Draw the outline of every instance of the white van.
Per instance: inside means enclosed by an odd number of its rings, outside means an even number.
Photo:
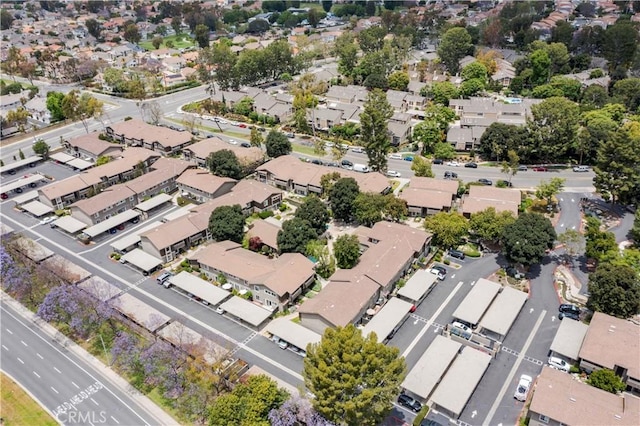
[[[353,170],[357,172],[365,173],[369,173],[370,171],[369,167],[363,164],[354,164],[353,166]]]

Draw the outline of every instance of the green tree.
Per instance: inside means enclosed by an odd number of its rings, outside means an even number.
[[[336,262],[334,257],[330,255],[329,249],[326,243],[326,240],[322,241],[318,240],[312,240],[307,243],[305,250],[307,255],[316,259],[315,271],[321,278],[328,279],[336,271]]]
[[[640,279],[635,270],[630,267],[621,265],[613,265],[609,263],[600,263],[597,268],[596,271],[590,274],[588,287],[590,296],[586,306],[590,309],[617,317],[625,319],[629,318],[640,313]]]
[[[276,130],[271,130],[268,135],[265,142],[267,155],[271,158],[275,158],[280,156],[287,155],[291,152],[292,148],[291,143],[287,137],[283,133]]]
[[[538,49],[533,52],[530,56],[530,60],[532,69],[532,74],[530,78],[531,83],[535,86],[541,85],[547,83],[551,76],[551,60],[549,57],[549,55],[545,49]]]
[[[640,247],[640,209],[637,209],[635,213],[633,227],[631,231],[632,235],[633,240],[634,239],[636,247]]]
[[[371,426],[379,424],[388,414],[392,407],[393,400],[399,392],[399,386],[406,374],[406,366],[404,360],[399,354],[399,348],[379,343],[375,334],[363,337],[360,330],[350,323],[347,327],[327,328],[320,343],[308,346],[304,364],[303,375],[306,387],[316,396],[312,401],[315,410],[328,420],[336,424]]]
[[[265,375],[250,376],[244,383],[238,383],[230,393],[223,394],[214,399],[209,409],[209,426],[269,426],[268,414],[271,410],[279,408],[289,395],[286,391],[280,388],[276,382]]]
[[[621,378],[617,376],[613,370],[604,368],[592,372],[589,377],[587,383],[595,387],[614,394],[624,391],[626,389],[626,385]]]
[[[240,84],[240,75],[236,67],[238,59],[237,54],[232,51],[230,45],[224,42],[215,42],[211,47],[206,47],[200,51],[198,61],[200,62],[199,73],[200,79],[209,86],[208,92],[211,95],[215,94],[215,84],[216,82],[221,90],[237,89]],[[213,68],[217,71],[212,72]]]
[[[300,253],[306,256],[306,248],[309,242],[317,238],[317,234],[315,230],[307,220],[305,220],[295,217],[284,222],[282,228],[278,233],[277,238],[277,242],[280,252],[285,253]]]
[[[613,70],[620,66],[628,69],[636,52],[639,41],[637,28],[630,21],[620,21],[613,25],[608,27],[605,31],[602,49],[604,56],[608,61],[610,70]]]
[[[513,150],[509,150],[507,155],[508,161],[503,161],[501,167],[501,172],[508,176],[508,182],[510,183],[513,176],[517,175],[520,159],[517,153]]]
[[[455,148],[449,143],[445,142],[438,142],[434,147],[434,157],[439,159],[448,160],[453,159],[456,154]]]
[[[19,157],[22,161],[23,160],[26,158],[25,155],[21,149],[19,149]]]
[[[555,196],[563,190],[564,186],[565,178],[551,178],[549,181],[545,180],[541,181],[539,185],[536,188],[535,194],[538,199],[542,200],[546,200],[547,206],[551,206],[557,204],[554,201]]]
[[[388,220],[392,220],[396,222],[399,222],[407,218],[408,212],[408,205],[406,200],[397,197],[392,193],[385,195],[386,201],[384,211],[385,216]]]
[[[64,96],[61,106],[65,117],[72,120],[80,120],[85,128],[86,132],[89,133],[87,121],[92,118],[99,118],[103,113],[103,103],[94,97],[87,93],[81,93],[77,90],[72,90]]]
[[[10,29],[13,21],[14,21],[14,17],[12,16],[10,12],[5,9],[1,9],[0,12],[0,29],[4,31]]]
[[[505,227],[514,223],[516,219],[511,211],[496,212],[495,207],[490,207],[482,211],[472,214],[469,223],[469,231],[472,235],[485,242],[492,243],[498,242],[501,238],[504,232]]]
[[[138,28],[135,23],[131,22],[125,26],[124,32],[123,36],[125,40],[129,41],[129,42],[137,44],[141,39],[141,35]]]
[[[546,99],[540,103],[531,107],[531,113],[532,117],[528,121],[527,126],[537,158],[544,161],[556,161],[565,156],[569,149],[573,144],[576,137],[579,126],[579,108],[577,104],[563,97],[554,97]]]
[[[242,167],[235,153],[227,149],[223,149],[217,151],[211,152],[207,160],[207,167],[211,173],[217,176],[235,179],[242,179]]]
[[[466,98],[473,96],[484,90],[486,83],[479,79],[472,79],[461,82],[463,83],[460,86],[460,93]]]
[[[449,105],[449,99],[459,98],[459,91],[457,87],[452,83],[448,81],[434,82],[431,87],[425,91],[425,95],[429,96],[433,101],[435,103],[447,106]]]
[[[486,82],[488,77],[488,72],[486,66],[479,62],[475,61],[467,65],[462,69],[461,76],[464,81],[475,79],[481,80],[482,82]]]
[[[198,24],[195,29],[194,33],[194,37],[200,48],[204,48],[209,46],[209,29],[206,25],[202,24]]]
[[[508,151],[515,151],[519,156],[519,148],[525,144],[527,139],[526,130],[519,126],[500,123],[492,123],[483,134],[480,140],[479,152],[483,158],[491,160],[494,159],[498,161],[508,159]]]
[[[249,116],[254,110],[253,104],[254,100],[247,96],[243,98],[234,106],[233,111],[236,114],[245,116]]]
[[[383,218],[383,213],[387,204],[386,197],[380,194],[368,193],[359,193],[353,203],[355,219],[361,224],[370,227],[377,222],[381,221]]]
[[[258,128],[254,126],[254,127],[251,128],[250,137],[250,142],[251,146],[261,148],[264,141],[262,134],[258,129]]]
[[[388,84],[390,89],[401,91],[406,91],[409,83],[409,76],[406,72],[402,71],[397,71],[393,73],[388,77]]]
[[[356,235],[344,234],[335,239],[333,249],[334,247],[334,253],[337,263],[338,268],[345,269],[351,269],[356,265],[361,255],[360,250],[359,241]]]
[[[471,37],[465,28],[457,27],[453,27],[446,31],[443,35],[437,52],[443,64],[452,75],[458,73],[459,69],[459,62],[465,55],[469,54],[473,47]]]
[[[589,258],[595,259],[601,262],[604,261],[610,261],[618,256],[618,246],[616,242],[615,235],[611,232],[602,231],[600,222],[597,218],[589,217],[587,219],[585,234],[586,244],[585,255]]]
[[[339,178],[329,190],[329,201],[334,218],[342,221],[349,222],[354,214],[354,202],[360,191],[357,182],[352,178]]]
[[[163,42],[163,38],[159,36],[157,36],[153,38],[151,42],[154,48],[155,49],[157,50],[161,46]]]
[[[574,146],[574,149],[579,156],[579,164],[582,164],[584,159],[588,163],[597,159],[597,150],[602,141],[608,141],[619,125],[610,116],[601,109],[583,113],[581,121],[582,125],[578,131]]]
[[[440,212],[432,216],[425,218],[424,225],[425,229],[433,233],[433,242],[437,245],[443,248],[449,248],[456,247],[459,243],[462,237],[468,233],[468,221],[460,214],[456,212]]]
[[[598,191],[611,197],[612,204],[619,202],[626,202],[630,203],[637,202],[640,198],[640,167],[640,149],[638,149],[640,138],[634,137],[631,132],[632,126],[623,126],[611,135],[609,139],[602,142],[597,152],[597,160],[595,170],[596,175],[594,181],[594,185]]]
[[[565,250],[568,257],[570,258],[578,254],[581,250],[583,246],[584,242],[584,237],[577,231],[573,229],[568,229],[562,233],[558,235],[558,242],[564,245]]]
[[[640,78],[626,78],[615,82],[614,87],[613,85],[612,96],[615,101],[624,104],[627,109],[631,111],[637,111],[640,104]]]
[[[236,205],[221,206],[216,208],[211,214],[209,220],[209,230],[214,240],[219,241],[231,240],[237,243],[242,243],[244,232],[245,218],[240,205],[236,204]]]
[[[609,100],[609,95],[607,89],[597,84],[592,84],[584,89],[581,96],[581,104],[583,108],[588,109],[595,109],[603,107]]]
[[[46,104],[47,108],[51,114],[52,118],[52,121],[60,121],[66,118],[63,112],[62,107],[62,103],[65,95],[60,92],[51,91],[47,93]]]
[[[99,156],[96,160],[95,164],[96,166],[100,166],[108,163],[111,161],[111,157],[107,156]]]
[[[388,127],[388,121],[394,113],[386,98],[386,94],[380,90],[376,89],[369,93],[367,100],[364,105],[364,111],[360,114],[361,130],[361,139],[365,148],[368,158],[368,165],[374,171],[385,170],[387,165],[387,155],[391,149]]]
[[[35,154],[39,155],[45,159],[47,159],[49,154],[50,148],[50,147],[44,140],[40,138],[33,144],[32,149]]]
[[[334,47],[336,55],[338,59],[338,71],[342,74],[348,77],[351,77],[358,62],[358,47],[351,32],[344,32],[341,36],[337,38]]]
[[[333,1],[331,0],[322,0],[321,2],[323,9],[326,13],[328,13],[330,12],[333,5]]]
[[[17,108],[8,112],[6,116],[6,122],[11,124],[17,126],[20,132],[25,132],[25,127],[31,114],[26,108],[21,106]]]
[[[323,201],[321,201],[315,194],[310,196],[306,197],[304,201],[296,211],[295,217],[308,221],[319,237],[321,235],[326,231],[328,223],[330,219],[329,213]]]
[[[505,255],[510,262],[522,264],[527,267],[540,262],[547,250],[552,249],[556,237],[556,233],[549,219],[540,214],[525,212],[520,215],[512,224],[505,226],[502,238],[503,251]]]
[[[430,120],[418,123],[414,128],[413,135],[413,140],[421,145],[423,155],[428,155],[434,153],[434,148],[437,143],[444,142],[445,138],[445,133],[438,125],[436,122]]]
[[[384,43],[384,39],[386,35],[386,31],[383,27],[379,26],[372,26],[358,33],[358,42],[362,50],[365,54],[370,52],[374,52],[378,51],[382,49]]]
[[[415,156],[411,166],[411,169],[416,177],[428,177],[433,178],[435,176],[432,170],[432,166],[430,161],[425,160],[422,156]]]

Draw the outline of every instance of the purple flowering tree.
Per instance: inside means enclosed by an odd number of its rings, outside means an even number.
[[[272,426],[295,426],[299,425],[316,426],[333,426],[333,424],[324,418],[314,410],[309,400],[300,397],[296,395],[284,402],[279,408],[271,410],[268,417]]]
[[[159,386],[162,390],[165,396],[169,398],[175,398],[181,395],[183,391],[184,379],[184,375],[183,368],[187,361],[187,356],[183,351],[163,341],[155,341],[140,354],[140,361],[143,367],[146,378],[145,383],[152,387]]]
[[[0,267],[2,279],[0,281],[3,289],[18,300],[27,302],[33,300],[34,288],[34,283],[30,278],[27,268],[23,265],[16,262],[14,258],[7,249],[4,244],[0,244]]]

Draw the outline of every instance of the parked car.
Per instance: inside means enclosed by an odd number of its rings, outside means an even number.
[[[229,138],[228,143],[232,145],[237,145],[237,141],[233,140],[235,139],[230,139]]]
[[[440,165],[444,164],[444,161],[441,159],[434,159],[432,162],[433,165]]]
[[[170,279],[173,275],[171,272],[166,271],[161,274],[161,275],[157,277],[157,283],[159,284],[163,284]]]
[[[332,142],[325,142],[325,148],[330,148],[334,147],[334,143]]]
[[[140,219],[140,217],[138,216],[136,217],[135,217],[129,221],[130,223],[135,224],[139,223]]]
[[[414,158],[413,156],[406,156],[402,159],[404,159],[404,161],[407,161],[411,162],[415,159]]]
[[[251,147],[250,143],[246,142],[243,142],[239,145],[244,148],[249,148]]]
[[[41,225],[47,224],[54,221],[57,218],[54,216],[46,216],[48,217],[44,217],[40,222]]]
[[[447,166],[458,167],[460,166],[460,163],[457,161],[450,161],[446,163]]]
[[[361,147],[353,147],[351,150],[352,152],[357,153],[365,153],[365,150]]]
[[[112,228],[108,231],[110,235],[111,233],[112,235],[117,233],[117,229],[116,228]]]
[[[472,329],[469,326],[458,321],[455,321],[450,325],[454,328],[461,330],[466,333],[472,333]]]
[[[328,162],[326,165],[329,167],[340,167],[340,165],[336,162]]]
[[[496,184],[498,186],[508,187],[512,187],[513,186],[511,182],[504,180],[498,180]]]
[[[589,167],[584,165],[580,165],[578,166],[574,166],[573,168],[573,172],[587,172],[589,171]]]
[[[247,128],[247,125],[243,123],[239,123],[238,126],[240,128]]]
[[[260,127],[259,126],[258,131],[263,132],[267,131],[266,130],[264,127]]]
[[[507,275],[512,277],[516,279],[521,279],[525,278],[525,274],[522,273],[518,271],[515,267],[511,266],[505,269]]]
[[[569,363],[558,357],[553,357],[553,356],[548,359],[548,363],[549,367],[565,372],[569,372],[571,367]]]
[[[484,185],[490,186],[494,184],[493,183],[490,179],[482,178],[477,180],[479,181],[478,182]]]
[[[445,171],[444,175],[444,179],[457,179],[458,177],[457,173],[449,171]]]
[[[518,171],[528,171],[528,167],[525,165],[522,165],[518,166]]]
[[[449,256],[452,257],[459,259],[465,259],[465,255],[462,251],[453,249],[450,249],[448,252]]]
[[[400,172],[393,170],[388,170],[386,173],[387,176],[390,177],[398,178],[402,176],[401,175]]]
[[[225,313],[224,309],[219,306],[215,309],[215,312],[221,315]]]
[[[403,158],[401,154],[397,153],[394,153],[389,155],[389,159],[400,160]]]
[[[345,159],[346,160],[342,160],[341,164],[342,168],[349,169],[347,170],[352,170],[353,168],[354,163],[350,161]]]
[[[473,162],[469,162],[464,165],[465,168],[476,168],[478,167],[477,163]]]
[[[422,408],[422,404],[416,400],[405,394],[401,394],[398,398],[398,404],[407,408],[415,412],[419,412]]]
[[[580,321],[580,319],[579,314],[577,314],[573,312],[560,312],[558,316],[559,319],[562,320],[565,318],[568,318],[576,321]]]
[[[521,375],[517,388],[514,394],[514,397],[516,400],[524,402],[527,398],[530,388],[532,382],[532,378],[527,375]]]
[[[125,229],[125,225],[124,224],[120,224],[116,226],[116,229],[119,230],[123,230]]]
[[[575,305],[571,304],[561,304],[559,307],[559,312],[564,313],[572,313],[578,315],[580,314],[580,308]]]
[[[323,165],[323,162],[321,160],[317,159],[313,159],[312,161],[311,159],[311,163],[318,165]]]
[[[439,280],[442,281],[446,278],[447,271],[444,267],[437,265],[435,265],[431,267],[430,272],[435,275],[436,275]]]
[[[295,137],[294,133],[290,132],[286,132],[288,133],[285,133],[286,137],[289,138],[293,138]]]
[[[0,198],[3,200],[8,199],[8,194],[6,193],[2,193],[1,195],[0,193]]]
[[[354,171],[362,173],[369,173],[370,171],[369,167],[367,165],[363,164],[354,164],[352,168]]]
[[[543,166],[535,166],[537,167],[533,167],[532,170],[538,172],[546,172],[548,171],[547,167]]]

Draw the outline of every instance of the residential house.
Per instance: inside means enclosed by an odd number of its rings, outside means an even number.
[[[359,227],[355,231],[363,251],[358,263],[350,270],[338,270],[329,278],[329,282],[318,295],[304,303],[299,310],[299,317],[303,325],[321,334],[328,327],[344,326],[350,323],[359,324],[368,310],[373,307],[380,297],[387,297],[399,279],[412,270],[412,265],[427,254],[430,247],[431,235],[421,230],[401,224],[383,221],[375,224],[373,228]]]
[[[60,181],[54,182],[44,187],[38,189],[39,201],[55,209],[63,209],[79,200],[93,196],[101,189],[133,179],[149,171],[152,164],[160,158],[159,154],[142,148],[130,148],[124,150],[119,158],[103,165],[93,168]]]
[[[31,114],[31,118],[35,120],[46,124],[50,124],[52,117],[51,113],[48,109],[46,103],[46,97],[37,96],[26,102],[24,108]]]
[[[345,103],[363,102],[367,100],[368,94],[367,89],[361,86],[356,86],[350,85],[348,86],[331,86],[327,92],[324,96],[328,101],[335,101]]]
[[[342,111],[336,109],[318,108],[318,107],[308,112],[314,127],[319,130],[328,131],[334,126],[344,124],[342,119],[343,115]]]
[[[390,134],[391,141],[391,145],[395,146],[399,146],[407,141],[411,133],[412,126],[411,125],[411,115],[403,112],[395,112],[391,118],[388,122],[388,130]]]
[[[138,202],[144,201],[161,193],[170,194],[177,190],[177,180],[186,170],[195,168],[195,165],[186,161],[174,158],[160,158],[151,166],[148,172],[134,179],[127,182],[126,185],[136,193],[138,198]]]
[[[252,180],[241,180],[229,192],[200,205],[193,207],[189,213],[163,224],[152,230],[146,232],[141,235],[141,245],[144,251],[168,262],[173,260],[182,252],[203,242],[211,240],[211,235],[208,229],[208,223],[210,215],[217,207],[238,204],[246,215],[267,210],[274,210],[282,202],[282,192],[262,183]]]
[[[530,426],[594,426],[609,425],[632,426],[640,424],[640,398],[627,393],[618,394],[605,391],[590,385],[564,372],[544,365],[533,389],[533,394],[527,415]],[[611,351],[608,347],[602,346],[603,352]],[[636,357],[635,364],[639,364]]]
[[[458,182],[454,180],[447,180],[422,177],[412,177],[408,186],[404,187],[398,196],[407,202],[408,212],[409,216],[413,216],[422,217],[444,211],[450,210],[457,195],[458,186]]]
[[[487,127],[479,126],[472,127],[450,127],[447,133],[446,141],[452,145],[457,150],[464,150],[468,151],[476,149],[479,145],[483,133],[486,131]]]
[[[101,157],[110,157],[115,158],[120,156],[123,150],[123,146],[118,144],[111,143],[100,139],[96,133],[92,133],[63,141],[62,145],[64,146],[69,154],[81,158],[90,159],[94,161]]]
[[[380,194],[387,194],[390,190],[389,180],[380,173],[360,173],[343,169],[330,169],[326,167],[300,161],[297,157],[286,155],[274,159],[262,165],[256,169],[258,180],[286,191],[291,191],[301,195],[317,194],[321,195],[323,191],[321,181],[323,175],[335,172],[344,177],[353,177],[358,183],[361,192],[370,192]]]
[[[209,172],[201,169],[191,169],[184,172],[177,180],[177,184],[182,196],[190,198],[200,203],[211,200],[227,193],[231,190],[236,183],[234,179],[215,176]]]
[[[627,386],[627,389],[637,394],[640,393],[640,325],[631,321],[613,317],[596,311],[592,317],[579,354],[580,360],[580,367],[590,373],[603,368],[611,369],[618,375]]]
[[[118,123],[112,124],[106,128],[107,134],[119,142],[131,146],[137,146],[146,148],[166,155],[170,155],[179,152],[192,143],[192,136],[189,132],[173,130],[165,127],[150,125],[138,119],[134,119]]]
[[[483,211],[490,207],[495,208],[496,212],[508,211],[512,212],[514,216],[518,217],[518,209],[520,205],[522,196],[520,191],[515,189],[491,187],[489,186],[472,185],[469,189],[469,194],[463,199],[462,210],[463,215],[468,218],[473,214]]]
[[[194,162],[201,167],[207,167],[207,160],[210,154],[224,149],[232,151],[243,166],[250,167],[260,164],[264,161],[264,152],[259,147],[253,147],[247,148],[237,145],[232,145],[225,141],[217,137],[212,137],[195,143],[185,148],[183,152],[185,159]]]
[[[79,200],[70,206],[72,217],[85,223],[90,226],[101,222],[115,215],[123,212],[132,208],[139,202],[135,192],[130,189],[124,184],[119,184],[106,188],[96,195],[90,198]]]
[[[249,226],[249,230],[247,234],[248,238],[254,237],[258,237],[261,243],[268,248],[271,252],[276,253],[278,252],[277,236],[280,230],[282,229],[279,221],[275,220],[272,221],[268,220],[254,220]]]
[[[210,278],[215,279],[222,275],[233,288],[242,294],[250,292],[254,301],[271,310],[284,311],[309,287],[313,284],[315,277],[314,264],[302,254],[296,253],[286,253],[274,258],[270,257],[242,248],[241,244],[230,241],[222,241],[209,245],[190,257],[191,261],[197,263],[201,271]]]

